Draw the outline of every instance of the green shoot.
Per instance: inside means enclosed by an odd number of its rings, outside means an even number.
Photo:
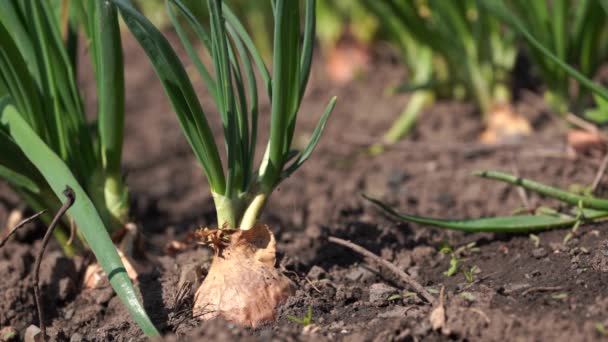
[[[458,295],[463,298],[469,302],[474,302],[476,299],[475,295],[474,295],[470,292],[465,291],[458,294]]]
[[[416,297],[417,295],[416,293],[408,291],[405,291],[405,292],[397,294],[392,295],[387,298],[388,301],[391,301],[399,299],[404,299],[412,297]]]
[[[594,327],[598,333],[602,336],[608,336],[608,330],[605,325],[601,322],[595,322]]]
[[[222,161],[207,119],[185,70],[173,49],[161,33],[126,0],[113,0],[130,30],[143,47],[163,85],[184,132],[207,177],[215,203],[218,227],[222,228],[249,230],[255,225],[271,193],[281,181],[288,177],[306,161],[317,144],[326,122],[335,104],[335,98],[331,100],[304,150],[295,152],[291,150],[298,111],[310,73],[315,25],[315,1],[306,0],[303,42],[300,35],[300,7],[283,0],[274,2],[274,25],[273,67],[270,73],[244,26],[223,1],[209,0],[210,30],[206,29],[180,0],[166,0],[167,7],[177,32],[184,31],[177,19],[178,14],[186,19],[212,59],[215,77],[208,71],[192,48],[193,44],[186,35],[180,33],[180,39],[197,67],[214,100],[224,126],[224,142],[227,153],[226,161]],[[256,169],[255,162],[257,140],[258,95],[253,68],[255,64],[271,100],[270,136],[263,158]]]
[[[451,254],[453,253],[453,249],[451,247],[447,246],[442,246],[439,251],[440,253],[445,254]]]
[[[552,299],[561,300],[567,299],[569,297],[568,293],[560,293],[552,295],[551,296]]]
[[[593,189],[591,185],[571,184],[572,185],[568,186],[568,191],[574,193],[585,196],[593,196]]]
[[[446,277],[450,277],[454,275],[458,272],[459,268],[458,265],[461,260],[458,258],[454,256],[452,256],[450,260],[450,265],[448,270],[443,273]]]
[[[569,231],[565,237],[564,236],[563,243],[565,244],[575,235],[579,228],[581,224],[585,219],[584,209],[582,201],[579,200],[577,208],[576,222],[574,224],[570,232]]]
[[[441,291],[435,288],[429,287],[426,288],[429,293],[434,294],[439,294],[440,292]]]
[[[10,327],[5,327],[1,329],[0,330],[0,339],[3,341],[10,341],[17,340],[19,335],[17,331],[13,328],[9,326]]]
[[[307,314],[301,318],[292,315],[288,315],[287,318],[293,322],[301,325],[306,326],[310,325],[313,321],[312,316],[312,308],[313,307],[309,306],[307,312]]]
[[[540,239],[538,235],[534,234],[530,233],[532,234],[529,234],[529,238],[532,242],[535,248],[538,248],[540,245]]]
[[[463,270],[463,274],[467,283],[472,283],[474,280],[475,275],[477,274],[479,270],[477,266],[475,265],[468,270]]]

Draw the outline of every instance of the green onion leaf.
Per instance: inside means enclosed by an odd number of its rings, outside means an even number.
[[[479,171],[474,173],[476,175],[481,177],[500,181],[522,187],[528,190],[536,192],[542,195],[554,198],[571,205],[577,206],[580,202],[584,208],[600,210],[608,210],[608,200],[587,196],[582,196],[537,182],[505,173],[496,171]]]
[[[457,220],[432,218],[406,214],[398,212],[386,204],[378,200],[367,195],[363,194],[364,198],[371,202],[390,214],[404,220],[437,227],[468,232],[521,233],[539,231],[567,227],[571,227],[580,219],[572,216],[542,215],[522,215],[474,219],[455,219]],[[591,220],[608,217],[608,211],[584,210],[584,220]]]
[[[139,301],[135,290],[128,276],[124,266],[108,233],[101,219],[89,197],[62,160],[41,140],[17,111],[13,105],[7,105],[5,100],[4,104],[0,103],[0,123],[5,126],[19,147],[42,174],[57,196],[60,197],[67,184],[75,191],[77,200],[69,211],[95,255],[99,263],[109,279],[112,286],[127,308],[134,319],[148,336],[158,336],[159,334]]]
[[[118,8],[125,22],[134,36],[139,42],[151,61],[164,89],[170,100],[174,110],[178,117],[181,126],[194,152],[202,166],[209,181],[212,191],[216,193],[225,193],[226,186],[222,163],[219,154],[213,135],[189,78],[182,64],[169,43],[159,30],[146,18],[139,13],[127,0],[112,0]]]

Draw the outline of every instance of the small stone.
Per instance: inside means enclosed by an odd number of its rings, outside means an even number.
[[[107,303],[111,300],[114,295],[114,290],[110,287],[106,287],[101,289],[100,288],[97,292],[97,296],[95,298],[95,303],[101,305],[103,305]]]
[[[73,317],[75,310],[73,309],[69,309],[64,312],[64,318],[68,320],[69,320]]]
[[[399,267],[402,269],[405,269],[411,266],[412,262],[412,258],[410,252],[408,251],[400,251],[395,258],[396,259],[394,263]]]
[[[357,267],[348,272],[345,277],[350,280],[354,282],[360,282],[358,281],[364,282],[373,278],[374,277],[374,273],[370,271],[370,270],[366,268],[361,266],[357,266]]]
[[[407,269],[407,273],[411,276],[410,277],[415,279],[419,278],[420,268],[419,266],[412,266]]]
[[[70,342],[82,342],[84,340],[84,336],[78,333],[76,333],[72,335],[70,339]]]
[[[373,304],[378,305],[387,304],[389,296],[398,292],[396,288],[390,286],[383,283],[375,283],[370,286],[369,293],[369,301]]]
[[[418,265],[427,258],[434,254],[436,250],[432,247],[428,246],[416,246],[412,251],[411,256],[414,263]]]
[[[381,318],[402,318],[406,316],[407,308],[402,306],[396,306],[395,308],[379,314],[378,317]]]
[[[547,250],[545,248],[541,247],[533,250],[532,251],[532,256],[538,259],[540,259],[546,257],[548,254]]]
[[[310,280],[317,280],[324,279],[326,276],[326,271],[322,268],[316,265],[312,267],[308,273],[307,276]]]
[[[404,171],[400,169],[396,170],[393,170],[389,175],[387,181],[387,185],[392,188],[397,188],[405,182],[411,178],[411,175]]]
[[[442,192],[437,196],[436,200],[440,205],[446,208],[450,208],[454,206],[455,205],[455,201],[454,197],[451,193],[447,192]]]
[[[39,342],[43,341],[43,337],[40,328],[34,325],[30,325],[26,330],[24,336],[24,342]]]
[[[308,324],[310,325],[306,325],[302,330],[302,334],[307,335],[315,335],[319,333],[320,333],[321,329],[322,328],[315,324]]]
[[[565,247],[562,243],[556,242],[550,242],[549,245],[550,248],[556,253],[562,252],[567,250],[566,249]]]
[[[318,225],[312,224],[311,223],[305,230],[305,232],[306,236],[312,239],[316,239],[320,238],[322,233],[320,228]]]
[[[340,301],[344,301],[348,303],[352,303],[353,304],[360,300],[363,295],[363,291],[361,287],[357,286],[349,286],[339,285],[336,291],[335,298]]]

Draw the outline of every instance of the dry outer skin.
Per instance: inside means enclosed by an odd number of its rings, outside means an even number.
[[[203,283],[196,292],[193,312],[195,316],[200,315],[201,319],[212,319],[220,315],[224,318],[242,325],[255,327],[275,319],[277,307],[296,291],[294,284],[275,267],[276,255],[276,243],[273,233],[264,225],[258,225],[247,231],[239,230],[231,236],[231,240],[229,246],[222,250],[215,256],[208,274]]]

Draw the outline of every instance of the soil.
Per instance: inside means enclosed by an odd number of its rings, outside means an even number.
[[[366,146],[378,141],[407,100],[407,95],[385,97],[385,87],[399,82],[406,74],[390,54],[376,54],[370,74],[345,86],[334,86],[326,79],[321,60],[317,60],[301,112],[296,145],[306,142],[331,95],[338,95],[338,105],[311,160],[275,191],[262,219],[276,233],[279,266],[297,286],[297,293],[281,307],[278,321],[257,329],[242,328],[220,319],[201,322],[191,315],[194,290],[208,269],[213,253],[205,246],[191,245],[177,253],[164,253],[166,241],[183,239],[196,228],[214,225],[215,214],[203,173],[181,132],[176,119],[144,54],[130,36],[125,35],[127,114],[124,161],[131,192],[133,217],[144,233],[157,268],[141,276],[138,283],[146,309],[167,340],[245,340],[386,341],[390,340],[589,341],[602,339],[600,325],[608,326],[608,225],[604,223],[586,225],[564,245],[565,230],[538,233],[538,246],[528,235],[466,234],[399,222],[387,216],[360,197],[361,191],[382,199],[404,212],[450,218],[509,214],[523,203],[515,188],[470,176],[473,170],[495,168],[563,187],[592,183],[602,158],[599,154],[573,157],[565,151],[566,126],[547,111],[535,89],[518,89],[516,109],[531,121],[536,134],[507,145],[487,146],[477,143],[483,126],[472,105],[441,101],[424,113],[411,136],[394,147],[373,158],[363,152]],[[79,290],[83,261],[64,257],[56,245],[51,245],[42,267],[44,302],[51,338],[68,341],[119,341],[146,340],[108,285],[92,290]],[[33,298],[31,271],[44,226],[32,225],[21,231],[0,252],[0,327],[13,327],[21,339],[29,324],[38,324]],[[351,251],[326,241],[329,235],[351,240],[397,265],[435,293],[444,287],[446,322],[441,332],[432,329],[429,318],[432,307],[407,293],[408,288],[390,273]],[[22,207],[16,195],[0,183],[0,222],[5,222],[9,211]],[[439,251],[444,246],[459,248],[459,271],[449,277],[444,274],[450,263],[450,256]],[[79,73],[88,108],[94,108],[94,81],[87,72]],[[215,130],[221,124],[199,79],[194,81]],[[268,126],[268,101],[261,104],[261,130]],[[557,204],[529,193],[530,205]],[[303,318],[311,308],[313,324],[304,326],[292,318]],[[606,194],[608,182],[601,182],[597,194]],[[477,270],[470,282],[464,276],[475,265]]]

